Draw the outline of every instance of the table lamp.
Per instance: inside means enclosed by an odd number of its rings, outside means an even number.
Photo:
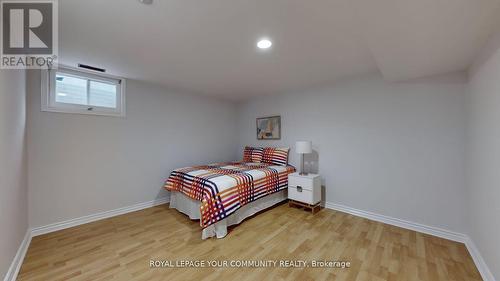
[[[301,162],[300,175],[306,175],[309,174],[304,171],[304,154],[307,154],[312,153],[312,142],[310,141],[297,141],[296,144],[296,153],[301,154]]]

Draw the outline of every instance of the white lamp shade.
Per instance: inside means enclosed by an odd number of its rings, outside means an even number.
[[[297,141],[295,147],[296,153],[303,154],[307,154],[312,153],[312,142],[310,141]]]

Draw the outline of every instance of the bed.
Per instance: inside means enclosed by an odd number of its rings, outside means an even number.
[[[170,175],[165,184],[165,189],[171,191],[170,208],[174,208],[194,220],[199,220],[202,228],[202,239],[213,237],[222,238],[227,235],[227,226],[238,224],[246,218],[260,211],[275,205],[287,199],[288,174],[295,172],[295,168],[287,163],[288,157],[288,148],[284,157],[283,153],[286,149],[266,148],[262,148],[260,159],[251,155],[259,152],[253,151],[249,154],[246,147],[243,162],[231,162],[219,163],[175,169]]]

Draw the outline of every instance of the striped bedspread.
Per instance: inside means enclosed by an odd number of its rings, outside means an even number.
[[[232,162],[228,163],[219,163],[207,165],[182,168],[174,170],[166,181],[165,186],[166,190],[180,192],[191,198],[201,202],[201,217],[200,224],[203,228],[208,226],[229,216],[242,206],[265,196],[287,188],[288,184],[288,174],[293,173],[296,169],[292,166],[283,166],[260,163]]]

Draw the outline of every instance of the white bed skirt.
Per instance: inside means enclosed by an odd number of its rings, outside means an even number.
[[[202,230],[202,239],[206,239],[211,237],[224,238],[227,234],[227,227],[233,225],[241,223],[244,219],[253,215],[260,211],[261,211],[277,204],[287,199],[287,189],[277,192],[259,199],[242,207],[225,219],[209,226]],[[192,199],[179,192],[171,192],[170,201],[170,208],[174,208],[183,213],[193,220],[200,220],[200,202]]]

